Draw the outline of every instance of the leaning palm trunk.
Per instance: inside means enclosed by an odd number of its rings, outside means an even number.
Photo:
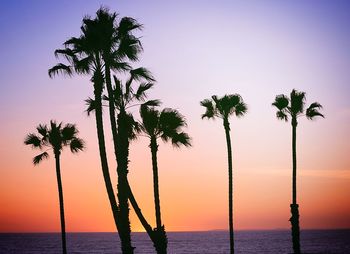
[[[297,168],[296,151],[296,134],[297,120],[293,116],[292,121],[292,153],[293,161],[292,192],[292,204],[290,205],[291,211],[291,216],[290,220],[291,224],[292,234],[293,250],[295,254],[297,254],[301,253],[300,246],[300,237],[299,216],[299,211],[296,196],[297,193],[296,188],[296,172]]]
[[[230,253],[233,254],[234,252],[234,242],[233,221],[233,187],[232,166],[232,152],[230,134],[230,129],[228,119],[224,119],[224,125],[226,137],[227,146],[228,158],[228,164],[229,184],[229,223],[230,243]]]
[[[56,168],[57,180],[59,196],[60,212],[61,227],[62,247],[63,254],[67,254],[66,241],[65,223],[64,208],[63,193],[61,177],[60,168],[60,154],[59,150],[54,152],[55,156]]]
[[[117,124],[118,126],[118,133],[116,145],[117,149],[117,163],[118,183],[117,187],[118,191],[118,195],[120,216],[120,229],[119,234],[121,238],[122,244],[122,249],[123,253],[134,253],[134,249],[131,244],[131,231],[129,215],[129,210],[128,195],[129,189],[127,177],[128,171],[129,142],[129,137],[127,129],[128,129],[127,124],[126,113],[127,112],[123,111],[118,114]]]
[[[102,89],[102,85],[95,81],[94,84],[95,109],[96,127],[98,140],[101,165],[102,170],[105,184],[113,215],[115,224],[119,233],[118,214],[118,208],[110,177],[106,152],[103,123],[102,112],[102,103],[101,99]]]
[[[152,136],[150,145],[152,157],[152,161],[154,192],[155,213],[156,215],[156,228],[155,230],[157,242],[155,245],[157,252],[158,253],[162,254],[166,254],[167,252],[167,238],[166,233],[164,227],[161,222],[161,215],[160,204],[159,191],[158,172],[157,159],[157,155],[158,147],[155,136],[154,138]]]

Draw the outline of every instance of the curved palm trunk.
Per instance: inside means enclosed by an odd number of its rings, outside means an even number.
[[[114,219],[115,224],[118,231],[119,231],[119,227],[118,218],[119,214],[118,211],[118,207],[113,189],[112,184],[110,177],[107,158],[105,144],[104,133],[102,113],[102,103],[101,99],[102,91],[102,85],[100,85],[95,82],[94,85],[95,107],[95,114],[97,134],[98,139],[99,149],[101,164],[102,171],[107,192]]]
[[[158,171],[157,160],[157,156],[158,146],[155,137],[151,137],[150,148],[151,148],[152,160],[153,178],[154,200],[155,206],[156,224],[156,228],[155,230],[157,238],[157,243],[155,246],[157,250],[157,253],[167,253],[167,238],[166,233],[164,227],[161,222],[161,216],[160,203],[159,192]]]
[[[122,245],[122,249],[123,253],[134,253],[134,249],[131,244],[131,231],[129,215],[129,208],[128,197],[129,189],[127,177],[128,171],[129,142],[127,129],[126,122],[126,111],[121,111],[118,116],[117,120],[118,130],[117,140],[116,144],[117,150],[117,162],[118,184],[117,184],[120,215],[120,229],[119,233],[121,237]]]
[[[228,158],[228,164],[229,184],[229,223],[230,243],[230,253],[233,254],[234,252],[234,241],[233,220],[233,191],[232,162],[232,152],[230,134],[230,129],[228,119],[224,119],[224,125],[226,137],[227,146]]]
[[[65,223],[64,208],[63,193],[61,177],[60,168],[60,154],[59,150],[54,152],[55,156],[56,168],[57,179],[59,198],[60,215],[61,227],[61,232],[62,244],[62,248],[63,254],[67,254],[66,241]]]
[[[292,192],[292,204],[290,205],[291,211],[291,218],[290,218],[292,233],[293,249],[294,253],[298,254],[301,253],[300,246],[300,237],[299,216],[299,204],[298,206],[297,202],[296,193],[297,195],[296,186],[296,172],[297,168],[296,151],[296,132],[297,122],[296,117],[292,117],[292,153],[293,161]]]

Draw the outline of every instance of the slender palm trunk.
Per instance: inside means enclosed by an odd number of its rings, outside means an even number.
[[[118,230],[119,235],[121,239],[122,249],[123,253],[133,253],[134,249],[131,244],[131,232],[129,216],[129,208],[127,199],[125,203],[125,196],[128,197],[127,184],[128,184],[127,177],[127,173],[121,175],[120,172],[125,170],[118,170],[119,164],[118,160],[119,154],[118,143],[118,133],[116,124],[115,109],[113,91],[110,74],[110,68],[107,60],[105,60],[105,75],[107,91],[109,99],[109,112],[111,128],[113,140],[115,157],[118,164],[117,170],[118,178],[118,187],[117,185],[118,192],[118,196],[120,208],[121,224],[120,230]],[[126,163],[123,163],[123,167],[127,169],[128,153],[127,151],[126,159]],[[124,156],[125,152],[121,151],[121,156]],[[127,146],[124,147],[128,149],[128,139],[127,142]],[[125,192],[120,194],[120,191]],[[119,146],[123,148],[123,145]]]
[[[130,254],[134,253],[134,249],[131,244],[131,231],[129,215],[129,206],[128,197],[129,189],[127,176],[128,172],[129,141],[128,127],[127,124],[126,114],[125,110],[121,110],[121,111],[118,115],[117,123],[118,127],[118,133],[116,145],[117,149],[117,163],[118,183],[117,187],[118,191],[118,195],[120,214],[120,229],[119,233],[121,237],[122,245],[122,252]]]
[[[95,81],[94,85],[95,105],[95,111],[96,125],[100,156],[101,164],[105,185],[113,215],[115,224],[119,233],[119,225],[118,221],[119,217],[118,207],[113,189],[112,184],[110,177],[107,158],[105,145],[104,132],[102,113],[102,103],[101,99],[102,91],[102,85]]]
[[[151,139],[150,145],[152,157],[153,180],[154,198],[155,207],[156,223],[156,229],[155,229],[157,236],[157,245],[155,246],[157,250],[157,253],[167,253],[167,238],[166,233],[164,227],[161,222],[161,214],[160,205],[159,190],[158,171],[157,160],[157,156],[158,146],[156,141],[156,137],[152,136]]]
[[[296,151],[296,133],[297,121],[296,117],[292,117],[292,155],[293,161],[292,192],[292,204],[290,205],[291,211],[291,217],[290,219],[292,232],[293,250],[295,254],[297,254],[301,253],[300,246],[300,237],[299,216],[299,208],[298,210],[299,205],[297,204],[296,175],[297,166]]]
[[[56,168],[57,179],[59,198],[60,214],[61,228],[62,246],[62,250],[63,254],[67,254],[66,241],[65,222],[64,210],[64,206],[63,193],[61,177],[60,168],[60,154],[59,150],[54,152],[55,156]]]
[[[105,74],[106,84],[108,95],[110,101],[109,105],[109,109],[110,121],[113,139],[115,157],[118,162],[118,147],[117,143],[118,139],[118,134],[117,130],[115,112],[115,108],[114,103],[110,103],[114,101],[113,91],[111,81],[110,73],[110,69],[107,61],[104,62],[106,62],[105,67]],[[136,214],[147,233],[154,244],[155,244],[155,240],[154,233],[151,226],[149,224],[143,215],[133,194],[130,186],[128,180],[127,181],[128,196],[131,204]]]
[[[226,137],[227,146],[228,158],[228,164],[229,184],[229,223],[230,243],[230,254],[234,254],[234,241],[233,220],[233,184],[232,163],[232,152],[230,134],[230,128],[229,123],[227,118],[225,118],[224,121],[224,125]]]

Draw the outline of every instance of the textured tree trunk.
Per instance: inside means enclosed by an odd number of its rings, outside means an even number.
[[[298,210],[299,205],[297,203],[297,199],[296,172],[297,168],[296,149],[296,133],[297,121],[296,117],[292,117],[292,148],[293,170],[292,175],[293,173],[292,180],[292,204],[290,205],[291,211],[291,217],[290,219],[292,232],[293,250],[295,254],[299,254],[301,253],[300,248],[300,237],[299,216],[299,208]]]
[[[60,168],[60,154],[59,150],[54,152],[55,156],[56,168],[57,179],[59,198],[60,216],[61,226],[61,230],[62,246],[62,250],[63,254],[67,254],[66,241],[65,222],[64,210],[64,206],[63,193],[61,177]]]
[[[117,144],[116,143],[117,151],[117,163],[118,183],[117,187],[118,191],[118,195],[120,216],[120,228],[119,233],[121,238],[122,246],[122,252],[130,254],[134,253],[134,249],[131,244],[131,231],[129,215],[129,206],[128,199],[129,189],[127,177],[128,171],[129,142],[129,136],[126,115],[126,113],[123,109],[118,115],[117,123],[118,127]]]
[[[150,147],[151,149],[152,159],[153,179],[154,199],[155,207],[156,223],[156,227],[155,231],[156,235],[157,243],[155,246],[157,250],[157,253],[161,253],[163,254],[167,253],[167,238],[166,234],[165,229],[161,222],[161,211],[160,207],[159,188],[158,173],[157,156],[158,146],[155,137],[151,137]]]
[[[229,223],[230,243],[230,254],[234,254],[234,241],[233,220],[233,188],[232,159],[232,152],[230,134],[230,128],[229,124],[228,119],[224,118],[224,125],[226,137],[227,146],[228,158],[228,164],[229,184]]]
[[[95,106],[95,113],[96,125],[98,141],[100,157],[102,171],[104,179],[105,185],[109,200],[114,220],[116,227],[119,233],[119,222],[118,224],[119,216],[118,207],[113,189],[112,184],[110,177],[107,158],[105,145],[104,132],[102,113],[102,104],[101,100],[102,90],[102,85],[95,81],[94,84]]]

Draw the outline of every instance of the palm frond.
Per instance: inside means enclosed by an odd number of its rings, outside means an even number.
[[[179,132],[181,133],[176,133],[176,134],[172,136],[171,141],[172,141],[172,145],[176,147],[180,147],[182,145],[187,146],[185,147],[191,146],[191,139],[188,134],[184,132]]]
[[[155,80],[155,78],[153,77],[151,72],[147,69],[143,67],[139,67],[141,68],[134,69],[130,71],[130,75],[131,75],[133,79],[138,81],[141,80],[150,81],[154,82]]]
[[[160,105],[161,103],[161,101],[156,99],[154,100],[149,100],[145,102],[142,104],[140,105],[142,106],[155,107]]]
[[[279,110],[283,110],[287,108],[289,104],[289,100],[287,96],[282,94],[275,96],[275,100],[272,104],[272,106],[274,106]]]
[[[294,89],[293,89],[290,96],[290,100],[291,104],[290,108],[292,113],[295,115],[296,115],[300,114],[304,112],[305,100],[305,92],[300,92]]]
[[[116,59],[121,60],[125,58],[126,56],[129,60],[133,61],[137,61],[139,57],[139,53],[143,50],[142,47],[141,43],[139,39],[135,37],[130,35],[125,35],[127,36],[122,37],[119,43],[117,50],[115,51],[115,55]]]
[[[142,125],[141,129],[147,134],[151,136],[156,134],[155,132],[157,131],[159,120],[159,116],[160,112],[157,110],[153,108],[148,107],[144,105],[143,104],[140,108],[140,114],[142,121]]]
[[[118,35],[122,37],[129,34],[134,30],[141,30],[143,26],[137,22],[137,20],[130,17],[124,17],[120,20],[118,28]]]
[[[71,138],[70,145],[70,149],[72,153],[76,153],[80,151],[83,151],[85,147],[85,144],[83,140],[79,138],[73,138],[72,140]]]
[[[135,94],[135,98],[138,100],[143,100],[147,97],[146,95],[146,91],[152,88],[155,85],[152,83],[141,83],[138,88]]]
[[[24,144],[27,145],[31,145],[32,147],[33,148],[37,148],[41,149],[42,147],[41,139],[36,135],[32,133],[31,133],[27,135],[24,141]]]
[[[282,110],[278,110],[276,113],[276,117],[280,120],[288,121],[288,115]]]
[[[72,64],[76,59],[77,61],[77,58],[73,50],[69,48],[65,48],[63,49],[58,49],[54,51],[54,54],[56,58],[60,58],[58,57],[63,56],[68,62]]]
[[[200,102],[201,107],[202,106],[205,107],[206,110],[204,114],[202,114],[201,119],[206,118],[211,119],[209,118],[214,118],[216,113],[216,109],[214,107],[212,100],[208,99],[206,99]]]
[[[86,111],[88,116],[92,113],[91,112],[95,111],[96,107],[95,102],[95,100],[89,97],[89,98],[85,100],[85,102],[87,106],[87,107]]]
[[[127,71],[131,69],[131,66],[126,62],[111,61],[109,66],[110,66],[111,69],[118,72],[123,71]]]
[[[73,72],[72,67],[68,65],[62,64],[64,63],[59,63],[48,70],[48,74],[50,78],[52,78],[56,75],[61,74],[65,75],[72,76]]]
[[[63,142],[66,142],[72,140],[78,132],[78,130],[74,124],[69,124],[69,123],[64,126],[64,127],[61,131],[62,138]]]
[[[235,107],[235,111],[234,109],[235,114],[237,117],[241,117],[247,113],[248,109],[247,105],[242,101],[240,101]]]
[[[322,109],[322,105],[317,102],[312,103],[307,109],[306,112],[306,116],[308,119],[312,120],[316,117],[319,116],[324,118],[324,115],[319,112],[319,109]]]
[[[49,154],[46,152],[44,152],[38,155],[33,158],[33,164],[36,165],[40,163],[43,159],[45,159],[49,158]]]
[[[37,128],[36,128],[38,132],[38,133],[42,135],[42,139],[45,140],[47,137],[48,133],[48,129],[47,125],[43,124],[39,124]]]

